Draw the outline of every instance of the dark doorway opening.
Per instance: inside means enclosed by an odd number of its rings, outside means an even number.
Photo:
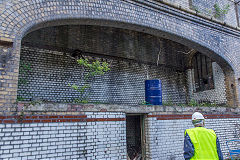
[[[127,113],[126,120],[126,133],[127,147],[127,151],[128,159],[133,160],[143,160],[145,156],[144,145],[144,123],[144,115],[128,114]]]

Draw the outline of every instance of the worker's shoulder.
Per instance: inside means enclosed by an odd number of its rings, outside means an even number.
[[[202,130],[204,130],[215,134],[215,131],[213,129],[209,129],[204,127],[198,127]]]
[[[208,129],[204,127],[193,127],[195,128],[190,128],[185,130],[185,133],[187,131],[200,130],[204,130],[215,133],[216,132],[212,129]]]
[[[185,132],[189,131],[195,128],[188,128],[190,129],[186,129]]]
[[[190,129],[186,129],[184,133],[185,133],[186,136],[186,133],[190,132],[196,128],[188,128]]]
[[[214,133],[215,135],[215,131],[212,129],[207,129],[208,131]]]

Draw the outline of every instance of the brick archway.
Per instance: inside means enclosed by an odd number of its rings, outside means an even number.
[[[88,24],[106,26],[118,27],[152,34],[175,41],[199,51],[207,55],[220,64],[227,77],[226,85],[227,87],[227,96],[230,105],[236,105],[237,102],[233,101],[235,95],[233,95],[231,86],[236,83],[235,75],[236,77],[240,75],[238,59],[231,58],[240,51],[238,48],[233,48],[229,47],[229,44],[238,43],[239,40],[234,30],[230,35],[227,28],[222,29],[222,26],[218,25],[214,27],[205,20],[191,16],[187,19],[183,17],[179,11],[176,15],[167,14],[163,11],[151,7],[147,8],[127,2],[128,1],[101,0],[97,2],[91,1],[77,1],[73,0],[67,1],[58,1],[52,0],[44,2],[40,2],[36,0],[29,2],[28,0],[14,3],[6,4],[5,9],[1,14],[1,39],[10,43],[13,43],[13,47],[6,54],[11,55],[13,58],[6,63],[5,71],[7,75],[2,77],[1,81],[6,81],[0,94],[5,96],[0,103],[3,104],[11,104],[16,100],[17,81],[21,39],[24,35],[33,30],[47,26],[69,24]],[[5,92],[11,84],[15,84],[16,86],[12,87],[10,91]]]

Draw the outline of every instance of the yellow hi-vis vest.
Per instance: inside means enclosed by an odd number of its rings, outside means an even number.
[[[185,136],[187,132],[195,149],[194,152],[194,156],[190,159],[193,160],[219,160],[218,156],[217,151],[216,141],[217,137],[215,133],[212,129],[207,129],[203,127],[196,127],[191,129],[186,129],[185,134]]]

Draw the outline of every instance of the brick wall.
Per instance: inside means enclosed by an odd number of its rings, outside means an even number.
[[[175,42],[148,34],[116,28],[85,25],[67,25],[65,26],[60,26],[44,28],[30,33],[24,37],[22,43],[26,45],[22,47],[21,54],[21,64],[29,64],[33,68],[29,73],[21,72],[22,65],[20,67],[20,74],[18,96],[22,97],[26,100],[34,100],[39,99],[56,102],[72,102],[78,97],[78,93],[73,91],[67,84],[81,84],[81,80],[83,76],[82,70],[71,57],[71,53],[65,53],[48,49],[49,48],[57,50],[61,48],[70,51],[78,49],[84,52],[91,53],[93,57],[107,56],[106,60],[111,64],[112,70],[103,77],[98,77],[92,85],[93,87],[90,101],[100,103],[131,104],[141,104],[144,100],[144,79],[161,79],[163,88],[163,103],[185,103],[191,99],[202,101],[214,102],[218,104],[227,104],[225,89],[225,82],[223,71],[219,65],[213,65],[215,86],[215,89],[197,93],[193,92],[194,88],[193,84],[192,71],[188,73],[188,89],[186,85],[187,81],[184,71],[186,68],[186,58],[190,48]],[[28,83],[21,83],[24,78]],[[36,46],[39,48],[32,48]],[[156,66],[157,62],[159,66]]]
[[[176,70],[184,71],[186,67],[185,58],[186,60],[186,54],[190,49],[185,46],[173,41],[155,36],[150,34],[112,27],[108,27],[89,25],[65,25],[63,26],[59,26],[43,28],[32,32],[28,34],[23,38],[22,43],[28,46],[36,46],[39,48],[44,48],[50,47],[57,50],[58,48],[65,49],[80,50],[83,52],[92,53],[127,59],[134,61],[140,64],[143,63],[150,63],[154,65],[158,63],[159,67],[167,67]]]
[[[20,52],[17,52],[20,50],[16,49],[20,46],[18,42],[17,42],[13,45],[14,44],[10,41],[6,40],[7,41],[1,41],[0,39],[0,112],[4,112],[5,113],[13,110],[11,107],[14,102],[16,102],[17,93],[18,73],[18,68]]]
[[[126,159],[126,130],[125,115],[120,112],[86,112],[79,115],[46,115],[24,116],[24,121],[18,122],[12,117],[0,117],[2,121],[0,125],[0,159],[12,160],[21,159],[88,159]]]
[[[200,92],[195,92],[194,89],[194,70],[188,70],[188,78],[189,94],[190,99],[192,99],[198,101],[199,103],[204,102],[210,102],[218,104],[226,104],[227,102],[226,96],[225,77],[223,72],[219,65],[217,63],[213,62],[212,64],[213,68],[213,75],[214,85],[214,89],[204,91]]]
[[[161,79],[162,83],[163,101],[165,104],[170,103],[187,103],[187,95],[189,94],[189,98],[200,102],[203,101],[213,102],[217,104],[227,104],[225,82],[225,77],[221,68],[215,63],[213,63],[213,73],[215,89],[194,93],[194,80],[192,76],[193,71],[189,70],[187,80],[184,72],[177,72],[170,68],[160,67],[144,64],[139,65],[138,63],[130,62],[123,60],[113,59],[106,59],[111,65],[111,71],[102,77],[97,77],[92,85],[92,93],[90,97],[90,102],[103,103],[128,104],[139,104],[143,102],[145,98],[144,83],[145,79]],[[73,102],[79,95],[79,93],[70,88],[67,84],[77,84],[79,85],[83,83],[82,78],[83,80],[82,68],[78,66],[75,60],[61,52],[54,51],[29,47],[23,47],[21,51],[21,64],[27,64],[32,68],[27,72],[20,72],[19,81],[18,96],[24,98],[24,101],[35,100],[42,100],[56,102]],[[186,81],[188,81],[189,93],[187,92]],[[26,82],[22,82],[23,79]]]
[[[126,104],[139,104],[144,102],[145,98],[144,82],[147,78],[152,79],[161,79],[163,88],[163,102],[182,103],[186,103],[185,79],[184,72],[177,72],[170,68],[153,66],[145,64],[131,63],[125,60],[111,59],[106,59],[111,65],[111,71],[108,73],[101,77],[97,77],[92,85],[92,88],[90,98],[90,102],[103,103]],[[23,47],[21,51],[21,65],[25,64],[30,65],[31,69],[27,72],[20,72],[19,79],[18,96],[24,98],[24,101],[35,100],[42,100],[56,102],[74,102],[74,99],[78,98],[79,94],[68,86],[68,84],[83,84],[83,79],[82,70],[74,60],[60,52],[46,50],[42,49]]]
[[[184,160],[183,155],[184,133],[187,128],[193,128],[191,121],[191,115],[172,115],[174,114],[163,115],[160,113],[154,113],[154,115],[149,114],[146,120],[147,127],[146,130],[148,131],[146,137],[148,146],[147,147],[147,155],[148,159],[152,159],[156,160],[163,159]],[[239,139],[239,129],[240,117],[237,115],[233,116],[220,114],[215,116],[209,115],[204,115],[206,119],[205,123],[206,125],[205,127],[209,129],[213,129],[217,135],[219,139],[224,158],[228,158],[228,149],[226,145],[226,140]],[[236,143],[229,146],[232,147],[236,147]]]
[[[8,86],[17,85],[17,74],[20,49],[19,43],[26,34],[40,28],[45,28],[49,26],[76,24],[108,26],[127,29],[151,34],[160,37],[164,37],[190,47],[213,58],[220,65],[223,70],[230,77],[226,77],[227,83],[227,98],[229,105],[237,104],[236,97],[237,93],[236,90],[236,81],[239,77],[239,61],[238,57],[239,49],[239,35],[238,28],[229,26],[223,23],[186,10],[181,10],[183,8],[163,3],[151,3],[151,1],[117,1],[113,0],[87,1],[80,2],[76,1],[65,1],[63,2],[54,0],[43,2],[35,0],[30,3],[29,1],[5,1],[0,2],[1,13],[0,20],[1,20],[0,35],[0,40],[5,42],[8,41],[12,43],[11,49],[11,54],[16,56],[14,60],[8,63],[9,71],[6,76],[2,76],[1,80],[4,86],[0,94],[7,98],[1,99],[1,105],[13,104],[16,99],[16,94],[17,86],[7,90]],[[232,13],[233,9],[233,5],[231,3],[231,11],[225,16],[236,17]],[[174,0],[169,0],[170,3],[179,3]],[[187,1],[183,0],[184,6],[186,6]],[[231,92],[231,84],[233,87],[234,92]],[[235,23],[233,17],[230,21]],[[12,95],[5,95],[9,93],[10,91]],[[225,4],[226,0],[220,4]],[[68,44],[63,42],[63,46]]]
[[[23,110],[14,116],[0,116],[0,159],[8,160],[15,159],[93,159],[127,159],[126,124],[126,113],[146,115],[144,132],[145,136],[146,154],[148,160],[161,160],[168,159],[179,160],[183,159],[183,147],[184,133],[185,129],[192,128],[191,119],[191,114],[197,111],[202,112],[206,119],[206,128],[214,129],[221,143],[221,148],[225,158],[227,158],[228,151],[226,147],[226,140],[239,139],[239,131],[240,116],[236,113],[239,113],[239,108],[230,108],[216,107],[208,108],[167,106],[169,107],[153,106],[141,106],[97,105],[72,105],[43,103],[34,105],[30,104],[18,104],[19,111]],[[47,107],[52,106],[52,112],[41,112],[43,106]],[[28,106],[28,108],[22,110],[24,106]],[[71,112],[67,110],[72,109]]]
[[[202,1],[192,0],[192,8],[198,12],[199,13],[210,17],[214,17],[214,16],[216,12],[214,5],[217,4],[222,10],[226,10],[227,5],[229,5],[229,10],[224,14],[220,17],[215,17],[215,18],[225,22],[225,23],[229,24],[233,26],[238,26],[237,22],[236,15],[235,5],[233,1],[225,0],[210,0],[212,1],[204,0]]]
[[[168,2],[168,3],[181,6],[183,8],[184,8],[188,9],[190,6],[189,2],[191,1],[187,0],[167,0],[164,2]],[[157,1],[161,1],[159,0],[154,0]]]

